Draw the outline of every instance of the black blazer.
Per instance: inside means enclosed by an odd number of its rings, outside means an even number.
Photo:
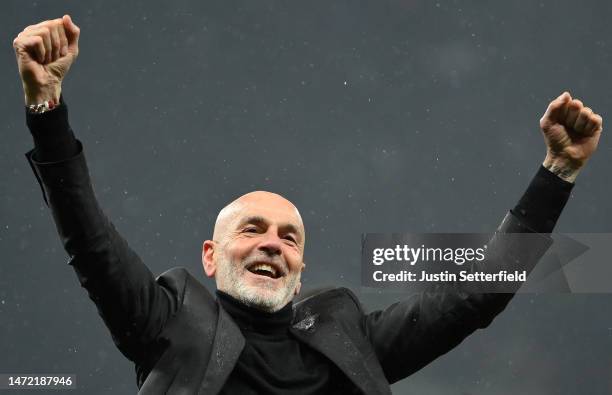
[[[62,242],[80,282],[96,305],[112,336],[114,343],[125,356],[135,363],[139,394],[216,394],[222,388],[243,348],[245,340],[236,324],[201,283],[182,268],[172,268],[156,278],[116,230],[99,206],[94,194],[81,144],[77,142],[81,151],[74,157],[57,162],[43,163],[34,160],[31,151],[25,154],[43,190],[43,196],[52,213]],[[390,394],[390,384],[411,374],[454,347],[475,330],[488,326],[494,317],[505,308],[513,294],[505,293],[477,294],[462,292],[416,294],[383,310],[365,313],[355,295],[347,288],[337,288],[313,295],[294,304],[294,318],[291,330],[296,337],[328,357],[366,394]],[[527,249],[501,243],[495,235],[488,244],[487,265],[500,265],[510,259],[529,271],[549,247],[553,240],[542,234],[537,243]],[[532,232],[509,211],[495,234]]]

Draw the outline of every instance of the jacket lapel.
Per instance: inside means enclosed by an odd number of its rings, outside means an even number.
[[[209,361],[203,381],[199,391],[199,395],[204,395],[217,394],[225,383],[235,365],[237,360],[245,345],[245,340],[239,328],[233,321],[227,312],[219,305],[219,312],[218,321]]]
[[[291,331],[296,338],[310,346],[324,355],[341,369],[353,383],[365,394],[391,394],[387,383],[382,383],[374,378],[371,373],[378,365],[368,364],[370,358],[374,358],[373,354],[368,358],[361,352],[339,324],[333,320],[329,322],[321,323],[318,314],[308,316],[292,326]]]

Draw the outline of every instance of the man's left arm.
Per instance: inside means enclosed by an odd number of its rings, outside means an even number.
[[[552,243],[550,238],[542,234],[540,243],[533,245],[531,249],[513,248],[496,236],[503,233],[551,233],[566,203],[577,175],[596,149],[602,129],[602,118],[565,92],[551,102],[540,122],[547,148],[546,157],[526,191],[514,209],[509,212],[488,245],[494,261],[489,263],[502,266],[507,262],[514,262],[529,272]],[[388,380],[392,383],[410,375],[453,348],[477,329],[487,327],[496,315],[502,311],[514,295],[509,293],[481,293],[467,292],[455,284],[445,293],[421,293],[365,316],[364,326]]]

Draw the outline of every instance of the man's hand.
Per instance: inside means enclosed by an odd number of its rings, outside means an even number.
[[[578,173],[596,149],[602,130],[602,117],[583,105],[580,100],[573,99],[568,92],[564,93],[550,103],[544,115],[540,120],[540,125],[547,147],[547,155],[542,165],[563,179],[573,183]]]
[[[65,15],[61,18],[44,21],[35,25],[28,26],[14,39],[13,44],[24,91],[26,105],[40,103],[47,100],[52,100],[58,104],[61,91],[61,83],[79,53],[78,44],[80,29],[72,21],[69,15]]]

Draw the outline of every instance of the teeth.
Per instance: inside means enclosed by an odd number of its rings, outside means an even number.
[[[256,264],[249,269],[252,271],[257,271],[259,270],[266,271],[272,274],[273,277],[276,277],[277,274],[275,268],[267,264]]]

